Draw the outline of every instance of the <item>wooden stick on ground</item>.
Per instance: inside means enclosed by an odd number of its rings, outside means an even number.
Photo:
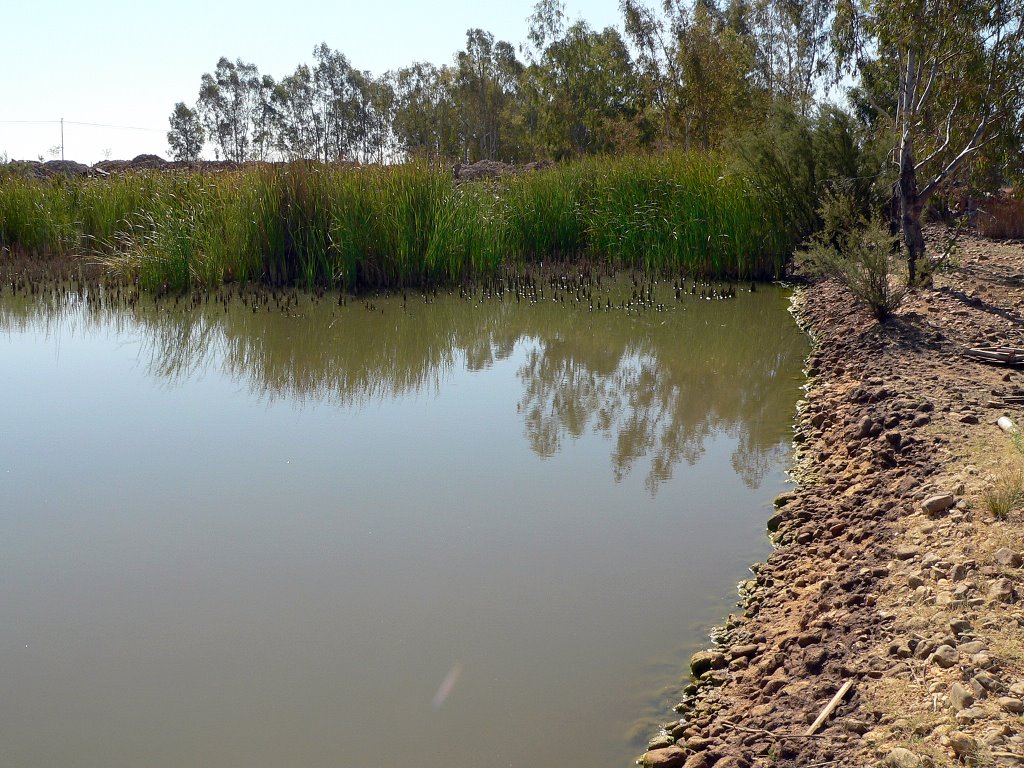
[[[805,736],[813,736],[835,709],[851,688],[853,684],[853,680],[847,680],[841,687],[831,700],[821,712],[806,732]]]

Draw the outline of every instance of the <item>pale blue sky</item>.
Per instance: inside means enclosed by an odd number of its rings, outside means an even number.
[[[479,27],[517,45],[526,40],[527,22],[534,0],[513,0],[497,3],[457,0],[366,2],[311,0],[242,3],[193,0],[157,4],[119,0],[104,2],[10,2],[4,10],[4,44],[0,57],[0,154],[16,159],[50,158],[50,148],[60,144],[60,125],[9,122],[60,120],[144,128],[136,131],[66,124],[64,137],[66,158],[89,163],[102,159],[107,149],[113,158],[128,158],[147,151],[166,156],[167,117],[176,101],[194,102],[202,72],[212,71],[220,55],[255,62],[262,72],[279,78],[291,72],[297,64],[312,61],[312,49],[321,41],[343,52],[356,67],[378,74],[418,60],[446,64],[463,45],[467,28]],[[583,18],[594,28],[621,26],[617,0],[566,0],[569,21]]]

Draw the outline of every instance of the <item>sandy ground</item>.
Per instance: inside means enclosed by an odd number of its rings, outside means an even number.
[[[641,760],[646,765],[730,768],[758,766],[940,766],[962,764],[1024,766],[1024,581],[1024,504],[1019,499],[1005,515],[997,514],[999,489],[1013,491],[1024,479],[1024,449],[995,424],[1000,415],[1024,423],[1024,369],[986,365],[962,354],[967,347],[998,344],[1024,347],[1024,245],[966,238],[931,287],[914,291],[890,322],[880,326],[842,287],[829,281],[804,288],[796,302],[797,316],[816,341],[808,363],[809,384],[797,416],[795,489],[776,500],[777,513],[770,522],[778,548],[742,587],[743,606],[714,637],[717,646],[694,656],[695,683],[677,709],[682,719],[667,724]],[[848,681],[846,693],[815,734],[807,735],[810,725]],[[944,233],[930,232],[934,246]]]

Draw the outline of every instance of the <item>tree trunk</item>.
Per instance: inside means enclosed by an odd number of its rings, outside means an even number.
[[[907,248],[908,270],[908,281],[911,286],[917,285],[917,262],[924,256],[925,247],[921,224],[922,201],[919,194],[912,146],[908,140],[904,140],[901,150],[901,157],[899,183],[899,200],[901,220],[904,242]]]

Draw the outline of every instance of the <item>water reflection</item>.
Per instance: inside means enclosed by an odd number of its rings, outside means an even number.
[[[587,307],[439,296],[427,303],[421,298],[377,298],[340,306],[334,300],[293,299],[285,311],[273,304],[207,301],[188,307],[139,301],[129,309],[115,301],[89,301],[56,292],[34,298],[7,297],[0,305],[0,329],[53,332],[104,329],[117,333],[142,333],[141,360],[151,374],[172,386],[216,366],[263,399],[334,403],[352,408],[407,395],[435,394],[456,365],[475,372],[516,357],[522,391],[517,406],[530,447],[539,457],[551,457],[588,431],[608,439],[611,470],[617,482],[636,470],[645,472],[645,487],[653,496],[681,462],[695,464],[703,454],[709,437],[724,430],[737,440],[730,462],[747,487],[756,488],[786,448],[790,405],[805,349],[805,339],[791,324],[780,320],[783,291],[771,288],[730,301],[708,302],[685,298],[662,312],[588,311]]]

